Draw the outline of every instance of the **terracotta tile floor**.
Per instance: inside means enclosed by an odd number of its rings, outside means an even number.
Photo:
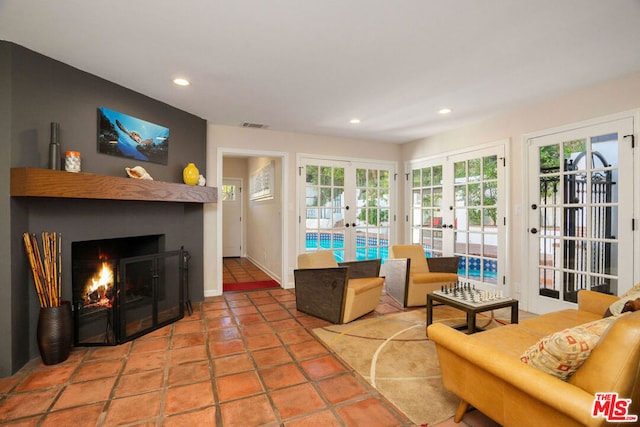
[[[74,347],[68,360],[55,366],[44,366],[38,357],[12,377],[0,379],[0,425],[23,426],[365,426],[411,426],[410,422],[363,379],[316,340],[311,330],[328,323],[297,311],[293,290],[272,290],[230,293],[194,304],[194,314],[168,326],[118,347]],[[388,296],[383,296],[373,317],[402,310],[399,306]],[[468,417],[474,427],[494,425],[480,414]]]
[[[262,281],[273,280],[270,276],[259,268],[246,258],[223,258],[223,283],[239,283],[257,281]]]

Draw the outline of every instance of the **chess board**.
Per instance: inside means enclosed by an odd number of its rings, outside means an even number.
[[[434,291],[433,293],[442,297],[446,298],[476,307],[481,307],[509,300],[512,298],[504,297],[502,291],[492,291],[476,289],[474,285],[460,283],[456,283],[448,286],[443,286],[440,291]]]

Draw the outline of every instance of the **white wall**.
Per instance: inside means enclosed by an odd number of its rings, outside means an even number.
[[[245,186],[248,181],[248,158],[232,157],[226,156],[223,161],[223,178],[238,178],[242,179]]]
[[[392,161],[397,161],[400,172],[405,161],[433,156],[463,149],[469,146],[485,144],[504,139],[510,140],[508,167],[508,176],[510,188],[508,244],[509,280],[515,291],[513,295],[518,297],[520,287],[525,285],[522,272],[525,266],[521,255],[527,228],[522,216],[523,206],[524,135],[530,133],[635,109],[640,107],[640,73],[607,82],[548,101],[510,112],[479,123],[401,145],[376,143],[369,141],[257,129],[212,125],[208,125],[207,152],[207,175],[208,185],[218,186],[218,159],[224,151],[270,152],[286,153],[287,158],[282,167],[287,202],[283,213],[288,215],[288,222],[282,232],[287,237],[283,243],[287,273],[284,278],[284,286],[289,287],[293,286],[292,272],[296,265],[297,247],[297,210],[295,206],[296,159],[298,154],[316,154],[335,157]],[[221,264],[214,262],[222,258],[217,249],[216,237],[219,233],[217,212],[221,205],[205,206],[205,257],[208,261],[205,266],[205,295],[217,295],[221,293]],[[405,213],[403,200],[404,190],[401,180],[398,189],[398,217],[402,218]],[[395,234],[400,241],[404,235],[402,222]],[[636,254],[636,265],[640,259]]]
[[[604,83],[542,103],[517,110],[482,122],[430,137],[410,142],[402,146],[402,155],[403,161],[434,156],[439,154],[462,149],[469,146],[483,144],[505,139],[510,139],[510,152],[508,160],[509,197],[508,216],[509,251],[507,257],[509,264],[509,282],[516,298],[522,299],[527,294],[518,292],[526,286],[525,261],[522,257],[524,240],[527,235],[526,231],[524,189],[525,150],[524,139],[526,134],[632,110],[640,107],[640,73]],[[634,265],[639,265],[640,258],[636,253]],[[636,189],[640,187],[636,181]]]
[[[269,199],[249,201],[245,223],[247,231],[246,245],[247,249],[247,257],[276,280],[282,282],[282,227],[283,219],[281,206],[282,206],[281,170],[282,160],[264,157],[255,158],[251,157],[248,163],[248,171],[249,175],[266,166],[269,162],[273,161],[275,165],[275,178],[274,197]]]
[[[395,161],[400,167],[401,151],[398,145],[363,140],[256,129],[209,124],[208,128],[207,143],[207,185],[220,186],[222,177],[222,157],[234,153],[249,157],[269,157],[282,160],[282,198],[285,202],[282,212],[283,256],[282,263],[285,269],[282,280],[284,287],[293,287],[293,270],[296,266],[296,258],[298,253],[297,240],[298,214],[296,204],[297,158],[299,154],[321,155],[334,158],[338,157],[347,159]],[[205,205],[204,218],[204,252],[206,261],[204,275],[206,296],[218,295],[222,293],[221,250],[218,240],[221,235],[221,217],[218,213],[223,206],[220,203]],[[399,207],[402,203],[402,192],[398,191]]]

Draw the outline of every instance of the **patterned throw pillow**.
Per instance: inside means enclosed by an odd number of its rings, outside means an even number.
[[[636,284],[635,286],[623,294],[620,299],[613,303],[609,307],[609,312],[614,315],[617,315],[621,313],[625,303],[628,301],[633,300],[640,298],[640,284]]]
[[[543,338],[524,352],[520,360],[544,372],[557,377],[565,381],[584,363],[597,343],[600,337],[613,322],[617,320],[617,316],[611,316],[552,334]]]
[[[640,283],[637,283],[630,289],[624,293],[621,297],[622,298],[624,298],[630,295],[640,292]]]

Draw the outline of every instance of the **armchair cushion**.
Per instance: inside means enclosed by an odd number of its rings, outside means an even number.
[[[435,263],[437,266],[436,271],[431,270],[423,249],[421,245],[413,244],[408,245],[394,245],[389,247],[389,259],[407,259],[409,268],[405,285],[404,292],[400,292],[402,299],[401,303],[406,307],[426,305],[426,297],[427,293],[440,290],[443,285],[447,285],[458,280],[458,257],[449,257],[445,262]]]
[[[319,251],[317,252],[300,254],[298,257],[298,268],[302,269],[317,268],[329,268],[338,267],[338,264],[336,260],[332,251]]]
[[[348,288],[353,290],[355,295],[359,295],[367,291],[377,288],[382,284],[384,280],[379,277],[374,277],[370,278],[364,278],[348,279]]]
[[[430,272],[428,273],[417,273],[412,275],[413,283],[441,283],[443,282],[448,283],[452,283],[454,278],[451,273],[440,273]],[[457,274],[455,278],[457,281]]]
[[[429,273],[430,271],[423,248],[419,245],[394,245],[389,248],[389,258],[404,258],[411,259],[410,274],[414,274]]]

